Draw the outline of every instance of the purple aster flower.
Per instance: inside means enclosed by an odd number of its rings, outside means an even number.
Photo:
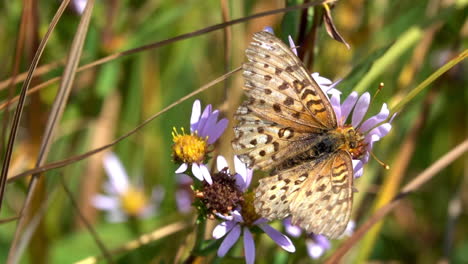
[[[175,160],[182,164],[174,171],[178,174],[185,172],[191,164],[191,170],[194,176],[201,181],[205,180],[210,184],[212,184],[212,180],[208,169],[205,164],[203,164],[209,145],[212,145],[222,134],[226,128],[228,123],[228,120],[224,118],[218,121],[219,111],[217,110],[212,111],[212,106],[208,105],[201,113],[201,105],[199,100],[196,100],[193,105],[191,118],[190,121],[191,126],[190,129],[191,133],[187,136],[182,128],[182,134],[179,134],[174,128],[173,137],[174,144],[173,147],[173,155]]]
[[[164,195],[164,191],[161,186],[153,189],[152,194],[149,198],[144,194],[143,189],[132,185],[129,181],[128,177],[120,161],[116,155],[111,153],[105,155],[104,160],[104,167],[109,178],[109,180],[104,185],[104,189],[107,195],[98,194],[93,197],[91,203],[92,201],[93,206],[107,212],[107,219],[111,222],[118,222],[125,221],[129,216],[131,217],[146,218],[154,215]]]
[[[74,11],[80,15],[83,13],[87,3],[87,0],[72,0],[71,2],[71,6]]]
[[[331,248],[331,244],[329,239],[322,235],[317,235],[312,233],[307,235],[306,239],[306,243],[307,251],[310,257],[314,259],[320,258],[325,252]],[[284,226],[287,234],[296,238],[302,236],[303,231],[299,226],[292,225],[290,216],[282,221]],[[354,231],[355,226],[355,222],[351,220],[348,224],[345,231],[341,237],[347,236],[351,236]]]
[[[251,224],[246,224],[241,214],[236,209],[228,220],[217,225],[213,231],[213,237],[216,239],[220,239],[224,237],[224,239],[220,246],[217,253],[219,257],[224,257],[226,254],[238,240],[242,233],[243,237],[245,259],[246,257],[246,263],[254,263],[255,259],[255,246],[252,234],[250,230],[250,227],[256,226],[263,230],[272,240],[285,250],[289,252],[295,252],[295,248],[290,239],[286,236],[267,224],[267,220],[262,218],[258,219]]]
[[[295,248],[290,239],[286,236],[268,225],[266,219],[251,215],[254,210],[242,210],[242,208],[238,208],[229,216],[217,215],[222,219],[226,220],[215,227],[213,231],[213,237],[216,239],[224,238],[217,253],[220,258],[226,255],[226,254],[243,234],[244,251],[246,262],[247,264],[254,263],[255,259],[255,246],[252,234],[250,230],[251,227],[256,226],[263,230],[273,241],[288,252],[294,252]],[[235,156],[234,161],[235,168],[237,173],[235,174],[237,186],[244,192],[248,190],[252,177],[252,170],[250,169]],[[219,156],[217,160],[217,166],[218,170],[223,170],[227,167],[227,163],[223,156]],[[247,206],[248,206],[248,203],[243,203]]]
[[[325,236],[321,235],[315,235],[313,234],[309,236],[309,237],[306,241],[307,252],[311,258],[316,259],[320,258],[325,252],[331,248],[331,244],[330,242]]]

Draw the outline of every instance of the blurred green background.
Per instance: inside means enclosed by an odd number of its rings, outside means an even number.
[[[324,9],[311,7],[308,11],[294,11],[244,21],[229,27],[168,44],[157,48],[134,52],[77,74],[62,120],[57,130],[48,161],[62,160],[109,143],[171,103],[242,64],[245,49],[254,33],[270,25],[284,41],[290,34],[300,47],[307,46],[313,54],[310,70],[335,81],[343,78],[339,86],[345,96],[354,90],[375,94],[380,82],[386,84],[371,106],[369,115],[377,113],[385,101],[391,109],[407,96],[410,91],[452,58],[464,51],[468,45],[468,0],[378,1],[348,0],[336,2],[331,12],[337,29],[352,49],[329,37],[320,19],[313,21]],[[366,166],[365,174],[354,183],[359,191],[355,196],[353,215],[358,227],[373,213],[376,207],[389,201],[403,185],[467,137],[468,81],[468,63],[464,60],[433,82],[406,105],[394,120],[392,132],[374,148],[376,155],[392,167],[387,172],[372,159]],[[181,231],[171,232],[138,249],[114,254],[118,263],[168,263],[184,260],[192,246],[195,215],[177,213],[175,197],[177,185],[171,154],[172,127],[188,129],[192,103],[196,98],[221,110],[223,117],[230,119],[230,126],[216,146],[216,152],[231,158],[232,114],[242,100],[242,76],[237,72],[226,81],[181,104],[159,117],[134,135],[115,145],[112,150],[120,157],[132,181],[142,180],[148,194],[155,185],[163,186],[165,195],[156,215],[141,222],[141,233],[154,231],[173,223],[184,223]],[[407,263],[468,263],[468,162],[465,154],[405,200],[385,220],[374,236],[367,235],[345,258],[346,263],[378,262]],[[79,65],[84,65],[106,56],[160,41],[234,19],[265,11],[301,4],[302,1],[261,0],[255,1],[199,1],[194,0],[164,1],[152,0],[130,1],[109,0],[96,2]],[[34,197],[38,207],[45,205],[45,214],[21,259],[21,263],[70,263],[101,254],[98,247],[80,220],[61,184],[60,177],[64,177],[82,212],[93,225],[105,246],[114,249],[137,237],[127,223],[110,223],[89,202],[90,197],[102,191],[102,184],[106,179],[102,166],[102,154],[43,174],[41,197]],[[4,103],[10,95],[19,95],[22,82],[9,87],[9,79],[13,74],[27,71],[35,52],[61,1],[5,1],[0,2],[0,85],[1,121],[6,120]],[[9,172],[10,177],[33,167],[50,110],[59,85],[55,82],[28,96]],[[76,9],[69,7],[60,20],[48,43],[39,65],[45,65],[45,73],[33,79],[31,87],[61,75],[80,17]],[[309,263],[303,238],[294,240],[297,252],[289,255],[265,239],[257,239],[257,263]],[[28,181],[21,179],[8,184],[0,215],[2,219],[18,215],[24,202]],[[6,260],[16,224],[16,221],[0,224],[0,263]],[[216,261],[227,263],[243,262],[241,246],[237,246],[230,256]],[[315,22],[317,26],[316,40],[309,46],[305,44],[310,33]],[[198,263],[212,262],[216,252],[212,252]],[[334,241],[334,246],[320,262],[332,253],[341,241]],[[261,257],[260,253],[272,250],[273,254]],[[6,143],[8,133],[1,138]]]

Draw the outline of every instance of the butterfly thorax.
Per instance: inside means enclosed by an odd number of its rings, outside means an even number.
[[[346,127],[340,127],[330,130],[323,130],[323,132],[311,134],[310,138],[303,141],[306,146],[303,151],[283,161],[272,173],[290,168],[312,160],[323,159],[339,150],[344,150],[348,152],[353,159],[359,159],[365,152],[364,136],[352,127],[348,126]]]
[[[351,155],[353,159],[359,159],[365,154],[367,145],[364,140],[365,139],[363,134],[357,130],[356,130],[351,126],[345,126],[343,127],[339,127],[329,133],[337,135],[335,136],[341,138],[341,143],[338,148],[339,149],[347,151]]]

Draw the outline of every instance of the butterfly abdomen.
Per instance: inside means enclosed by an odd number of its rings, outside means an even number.
[[[287,169],[304,163],[309,161],[318,159],[323,158],[327,156],[332,153],[336,152],[339,148],[341,141],[340,137],[336,137],[335,134],[330,134],[327,132],[322,133],[316,134],[315,133],[312,139],[304,141],[304,144],[309,144],[305,151],[292,157],[287,159],[278,166],[275,171],[279,171]]]

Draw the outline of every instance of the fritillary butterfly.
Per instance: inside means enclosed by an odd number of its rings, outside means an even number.
[[[254,34],[253,40],[245,52],[249,62],[243,64],[244,89],[248,98],[237,110],[236,117],[239,121],[235,128],[235,138],[232,143],[241,160],[253,169],[272,170],[272,176],[261,179],[256,191],[254,204],[257,214],[271,220],[292,216],[292,223],[303,228],[308,232],[325,235],[331,238],[339,237],[344,231],[350,218],[353,198],[353,173],[352,158],[358,158],[364,153],[365,145],[363,135],[350,126],[338,127],[337,118],[328,98],[313,79],[300,60],[287,45],[270,33],[263,31]]]

